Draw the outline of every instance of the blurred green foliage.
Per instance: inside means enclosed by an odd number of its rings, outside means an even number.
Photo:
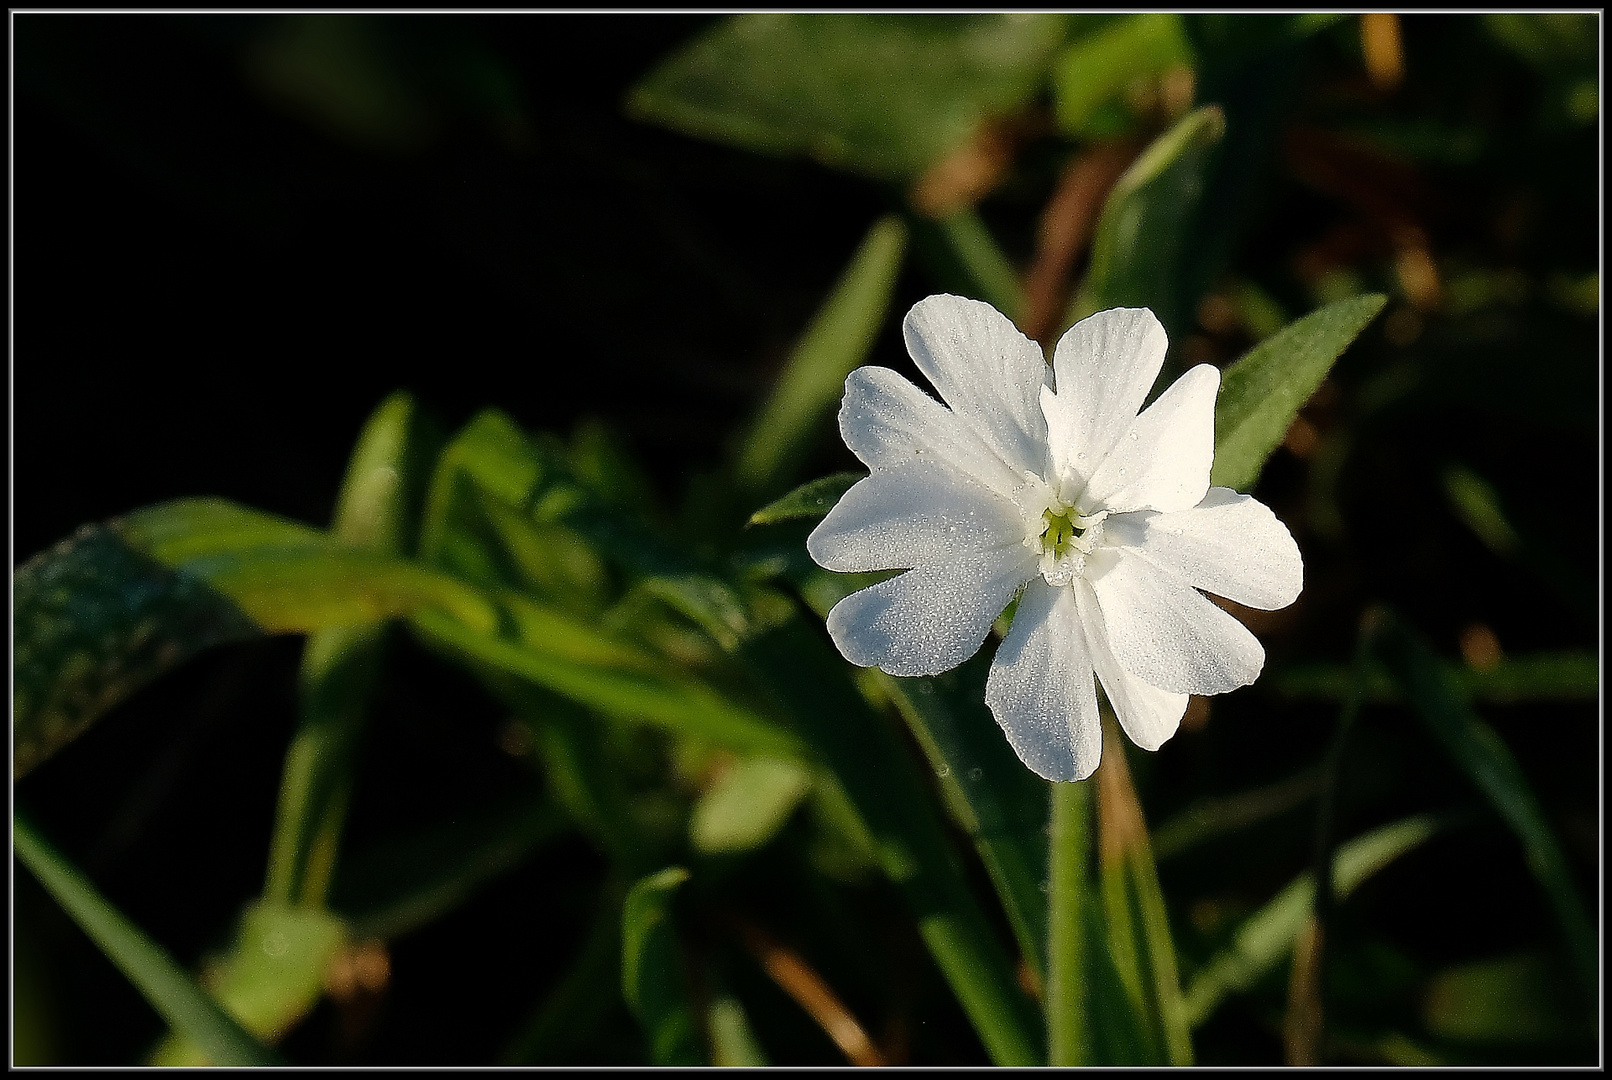
[[[612,110],[726,148],[699,166],[749,184],[749,153],[811,160],[814,180],[871,192],[861,240],[762,364],[748,414],[731,418],[726,457],[644,468],[631,436],[591,422],[562,438],[487,406],[442,438],[428,398],[396,391],[358,436],[328,531],[230,500],[182,493],[85,527],[14,574],[14,848],[29,873],[156,1010],[120,1063],[270,1062],[396,1064],[407,1037],[374,1019],[390,995],[422,994],[437,1028],[471,1015],[458,1064],[1272,1064],[1592,1064],[1598,1049],[1597,929],[1588,904],[1599,848],[1592,705],[1599,693],[1595,423],[1599,281],[1596,243],[1599,15],[741,15],[682,25]],[[822,616],[872,577],[821,572],[804,554],[805,533],[856,479],[830,420],[846,374],[860,363],[906,364],[894,326],[913,297],[951,289],[990,300],[1047,344],[1079,316],[1113,305],[1150,305],[1171,333],[1165,380],[1197,362],[1222,367],[1214,482],[1261,492],[1305,551],[1306,595],[1283,613],[1238,612],[1267,643],[1270,667],[1255,688],[1193,706],[1172,743],[1144,757],[1111,732],[1099,776],[1050,790],[1017,762],[982,703],[989,651],[943,676],[907,680],[847,667],[824,639]],[[196,926],[178,960],[141,927],[192,886],[173,871],[96,890],[94,861],[59,807],[63,773],[203,649],[307,634],[270,836],[229,821],[231,846],[268,853],[263,890],[179,907]],[[286,116],[377,160],[532,153],[534,124],[516,45],[466,19],[305,15],[198,23],[227,44],[230,76]],[[107,1051],[74,1045],[76,967],[42,980],[76,940],[20,895],[16,1062],[86,1063]],[[109,130],[65,26],[26,15],[17,58],[28,91],[95,130]],[[489,958],[461,948],[498,894],[519,913],[496,932],[542,936],[548,964],[519,978],[480,979]],[[452,680],[426,700],[428,785],[393,778],[403,705],[422,670]],[[396,820],[354,844],[367,799]],[[435,962],[389,963],[425,941],[445,942]],[[462,772],[479,803],[439,795]],[[467,123],[498,148],[465,149]],[[651,303],[623,286],[622,311]]]

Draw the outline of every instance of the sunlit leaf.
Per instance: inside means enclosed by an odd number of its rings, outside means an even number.
[[[670,919],[673,894],[690,876],[683,867],[671,867],[639,880],[627,894],[622,913],[622,991],[629,1006],[644,1028],[649,1038],[652,1061],[658,1065],[702,1065],[697,1032],[675,929]]]
[[[198,579],[182,575],[133,548],[115,528],[93,524],[18,568],[13,581],[14,682],[13,687],[14,776],[21,777],[73,739],[108,709],[162,673],[212,645],[258,637],[264,630],[229,597]]]
[[[781,829],[794,809],[811,788],[810,773],[795,762],[775,758],[749,757],[736,762],[697,800],[690,823],[690,841],[696,850],[707,853],[742,851],[762,846]]]
[[[741,443],[736,466],[737,481],[746,491],[764,493],[787,481],[796,462],[811,448],[811,440],[822,420],[842,398],[846,376],[865,359],[885,317],[905,248],[907,231],[898,218],[884,217],[874,224],[843,274],[795,346],[773,390]]]
[[[1108,134],[1107,130],[1093,130],[1093,120],[1099,109],[1118,97],[1136,79],[1159,74],[1174,66],[1192,66],[1193,54],[1178,13],[1152,13],[1126,16],[1076,38],[1059,57],[1053,69],[1052,81],[1058,124],[1067,133],[1079,137]]]
[[[1268,456],[1281,443],[1298,412],[1326,376],[1335,361],[1386,304],[1385,296],[1368,295],[1340,301],[1300,319],[1258,345],[1225,371],[1216,407],[1215,426],[1216,447],[1210,482],[1217,485],[1246,491],[1257,479]]]
[[[223,1066],[255,1066],[276,1064],[278,1059],[196,983],[161,946],[155,943],[106,900],[82,874],[20,817],[13,817],[13,845],[17,857],[174,1030],[203,1049],[212,1063]]]
[[[797,519],[819,518],[826,515],[850,487],[864,477],[859,473],[837,473],[804,484],[754,513],[749,520],[750,525],[768,524]]]
[[[382,624],[325,629],[310,636],[304,649],[299,680],[301,717],[286,756],[270,851],[265,900],[322,907],[335,861],[351,785],[351,757],[378,675],[384,640]],[[406,394],[396,393],[381,404],[359,435],[336,505],[332,533],[340,541],[392,555],[406,554],[421,478],[416,467],[415,404]]]
[[[209,989],[222,1005],[251,1032],[264,1040],[275,1041],[311,1010],[321,995],[326,971],[349,936],[340,919],[316,909],[265,902],[248,907],[242,918],[236,939],[219,966],[208,974]],[[153,1052],[150,1064],[163,1067],[198,1066],[213,1063],[206,1048],[186,1038],[170,1036]]]
[[[1188,114],[1146,148],[1114,185],[1099,217],[1086,278],[1064,322],[1069,323],[1112,307],[1149,307],[1168,330],[1174,333],[1186,316],[1183,276],[1191,240],[1189,228],[1203,192],[1210,152],[1225,130],[1225,116],[1216,106],[1205,106]]]
[[[742,15],[720,22],[666,60],[633,89],[627,104],[633,115],[694,135],[775,154],[805,153],[824,163],[891,180],[909,180],[969,138],[982,121],[1015,112],[1031,100],[1065,31],[1061,17],[1029,14],[953,16],[768,13]]]
[[[647,669],[637,664],[590,662],[479,632],[438,613],[423,610],[412,624],[427,643],[455,655],[547,688],[576,702],[625,719],[642,721],[738,749],[802,759],[806,753],[798,738],[754,712],[693,681],[669,671]]]

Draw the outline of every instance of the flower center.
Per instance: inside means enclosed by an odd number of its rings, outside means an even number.
[[[1054,497],[1053,502],[1041,513],[1038,532],[1033,524],[1025,543],[1040,554],[1040,571],[1050,585],[1067,585],[1084,571],[1087,556],[1092,552],[1103,534],[1103,521],[1109,514],[1105,509],[1088,516],[1080,515],[1073,507]]]

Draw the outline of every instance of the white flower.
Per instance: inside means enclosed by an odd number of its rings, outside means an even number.
[[[1166,332],[1148,309],[1105,310],[1075,325],[1059,340],[1050,371],[1040,349],[989,304],[942,294],[917,303],[903,324],[909,354],[946,403],[938,403],[890,369],[863,366],[848,377],[839,423],[848,447],[870,468],[810,535],[806,546],[817,563],[835,572],[908,571],[843,599],[827,616],[828,631],[847,660],[900,676],[937,675],[975,654],[1001,612],[1022,588],[1016,615],[991,667],[985,699],[1017,754],[1036,774],[1051,780],[1082,780],[1096,769],[1102,748],[1095,683],[1100,682],[1124,730],[1140,747],[1155,750],[1178,728],[1189,694],[1218,694],[1253,682],[1264,664],[1263,648],[1238,621],[1204,597],[1201,589],[1254,608],[1275,609],[1291,604],[1302,588],[1302,558],[1289,532],[1262,503],[1228,489],[1209,487],[1218,370],[1199,364],[1141,410],[1166,356]]]

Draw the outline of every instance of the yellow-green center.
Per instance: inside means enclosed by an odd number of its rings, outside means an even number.
[[[1043,518],[1046,524],[1041,537],[1041,548],[1043,552],[1052,555],[1054,559],[1060,559],[1068,553],[1075,539],[1083,535],[1085,529],[1078,527],[1072,519],[1076,516],[1072,508],[1067,508],[1061,513],[1049,508],[1044,511]]]

